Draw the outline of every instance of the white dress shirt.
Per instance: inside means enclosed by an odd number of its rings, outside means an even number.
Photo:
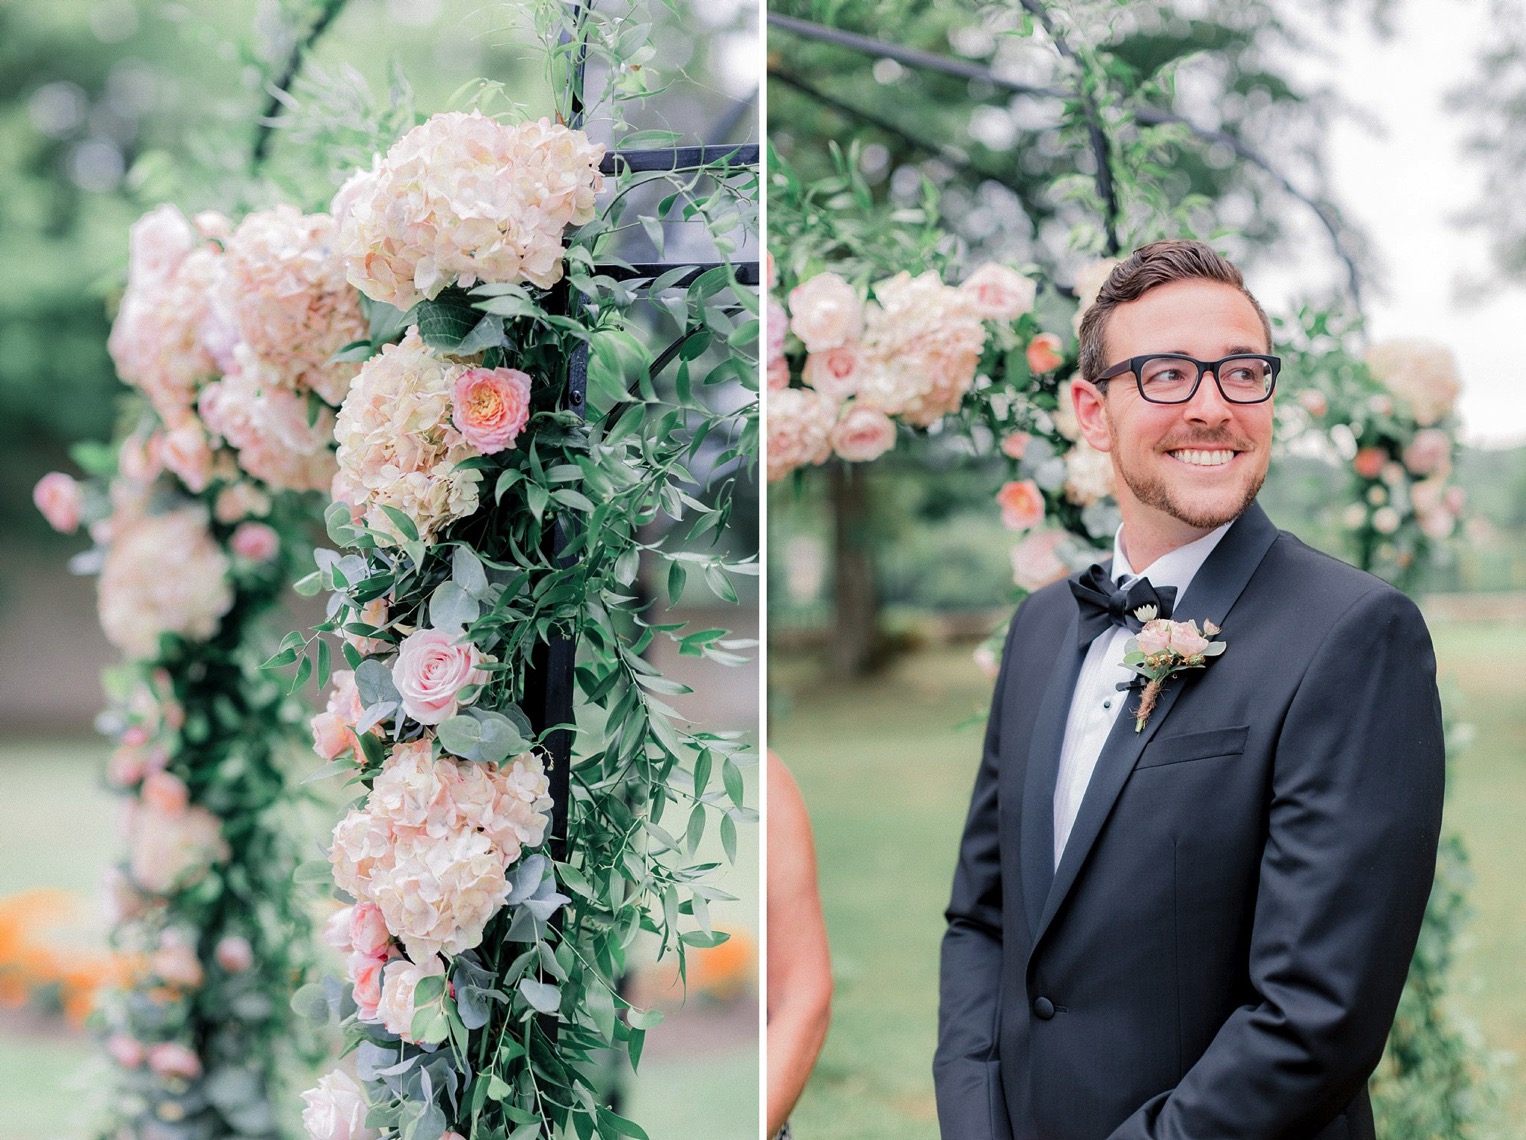
[[[1138,698],[1131,692],[1117,690],[1118,683],[1132,681],[1134,673],[1122,665],[1126,642],[1134,635],[1122,626],[1114,626],[1094,639],[1080,669],[1070,706],[1053,799],[1054,862],[1058,865],[1100,753],[1123,705]],[[1155,588],[1175,586],[1177,601],[1182,598],[1198,570],[1228,530],[1228,523],[1199,539],[1163,555],[1142,571],[1133,571],[1123,553],[1121,527],[1114,540],[1112,578],[1125,589],[1139,576],[1147,577]]]

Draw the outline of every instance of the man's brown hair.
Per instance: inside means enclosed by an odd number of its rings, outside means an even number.
[[[1149,291],[1163,285],[1182,280],[1205,280],[1221,282],[1235,288],[1250,301],[1259,317],[1269,346],[1272,340],[1270,323],[1261,305],[1247,289],[1240,270],[1206,244],[1195,240],[1167,239],[1149,243],[1138,248],[1114,268],[1101,288],[1095,301],[1084,313],[1079,332],[1079,372],[1089,382],[1112,363],[1104,359],[1106,323],[1116,305],[1138,299]]]

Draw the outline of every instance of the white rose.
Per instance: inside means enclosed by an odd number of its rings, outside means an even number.
[[[302,1113],[303,1126],[310,1140],[375,1140],[380,1135],[376,1130],[367,1128],[364,1123],[368,1105],[361,1087],[343,1071],[334,1071],[320,1078],[318,1086],[301,1094],[307,1106]]]

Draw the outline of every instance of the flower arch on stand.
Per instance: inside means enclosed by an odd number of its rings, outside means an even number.
[[[720,944],[707,904],[720,897],[695,849],[711,825],[734,856],[738,824],[756,817],[743,801],[743,746],[731,735],[689,730],[660,697],[685,691],[641,656],[658,635],[727,665],[741,661],[725,632],[649,622],[638,574],[643,558],[666,558],[672,595],[692,569],[723,599],[737,600],[729,575],[757,570],[701,551],[665,548],[653,524],[686,521],[690,540],[724,529],[737,469],[756,454],[756,264],[630,264],[611,255],[627,192],[642,182],[669,180],[673,213],[704,219],[723,250],[727,232],[750,227],[756,147],[605,151],[581,132],[583,65],[589,52],[616,59],[613,34],[586,5],[557,6],[555,62],[566,77],[562,121],[505,125],[477,114],[439,114],[414,127],[341,189],[332,206],[350,279],[364,294],[370,329],[342,354],[362,363],[336,419],[339,471],[326,525],[331,542],[298,590],[328,593],[330,619],[309,636],[294,632],[268,665],[333,683],[327,708],[313,720],[315,746],[358,797],[334,829],[329,861],[342,902],[326,935],[347,957],[345,984],[304,987],[294,1005],[323,1019],[337,1012],[353,1059],[305,1093],[304,1123],[313,1138],[399,1135],[407,1139],[645,1135],[613,1108],[599,1077],[609,1049],[639,1063],[646,1032],[661,1015],[631,1006],[617,986],[637,937],[655,934],[664,954]],[[667,349],[650,350],[630,311],[647,296],[679,325]],[[690,468],[702,459],[725,472],[703,501]],[[672,365],[675,397],[662,396],[653,380]],[[333,636],[348,668],[331,671]],[[741,393],[717,409],[709,391]]]

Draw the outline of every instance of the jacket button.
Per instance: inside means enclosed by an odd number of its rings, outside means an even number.
[[[1046,997],[1041,996],[1034,1001],[1032,1006],[1035,1016],[1042,1020],[1049,1020],[1055,1015],[1055,1007],[1051,1000]]]

